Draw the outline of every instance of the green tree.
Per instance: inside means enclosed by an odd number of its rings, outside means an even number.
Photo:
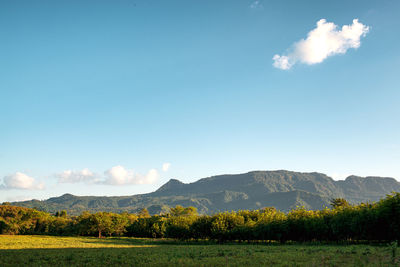
[[[113,214],[112,213],[111,218],[112,223],[111,228],[107,229],[109,230],[108,233],[109,235],[114,234],[118,236],[119,236],[123,235],[126,231],[126,226],[127,226],[129,221],[127,216],[122,215],[118,214]]]
[[[106,212],[99,212],[95,214],[94,213],[92,219],[93,221],[93,225],[94,229],[98,232],[98,237],[100,238],[102,237],[102,233],[109,233],[111,236],[111,234],[113,231],[112,226],[113,228],[113,224],[112,219],[110,214]]]
[[[67,211],[66,210],[62,210],[60,213],[60,217],[65,217],[63,218],[67,217]]]
[[[330,201],[330,205],[335,209],[340,208],[350,207],[350,205],[346,199],[342,198],[335,198]]]
[[[95,235],[95,234],[100,238],[101,238],[103,233],[108,234],[113,233],[113,223],[111,215],[111,213],[104,212],[100,212],[93,214],[87,213],[89,212],[85,212],[80,215],[78,219],[79,221],[79,228],[80,228],[79,232],[82,234]]]
[[[183,216],[195,216],[198,214],[197,209],[198,208],[193,207],[189,206],[191,207],[184,208],[183,206],[179,205],[178,204],[175,208],[171,208],[170,211],[170,215],[174,217]]]
[[[140,210],[138,214],[138,217],[141,218],[147,218],[151,217],[147,209],[145,208],[144,208]]]

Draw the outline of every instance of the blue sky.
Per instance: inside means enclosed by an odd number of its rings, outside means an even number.
[[[128,195],[153,191],[172,177],[190,183],[200,178],[218,174],[280,169],[322,172],[340,180],[351,174],[389,176],[400,179],[400,49],[400,1],[186,1],[49,1],[0,1],[0,185],[0,201],[36,198],[42,199],[67,193],[82,195]],[[287,70],[274,67],[273,55],[297,55],[297,45],[300,40],[305,40],[321,19],[337,25],[337,32],[356,19],[369,30],[359,37],[359,47],[349,45],[340,53],[333,52],[319,63],[312,63],[296,56],[296,63]]]

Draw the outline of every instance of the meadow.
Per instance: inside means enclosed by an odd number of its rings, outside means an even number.
[[[286,244],[268,243],[231,243],[219,244],[212,242],[179,241],[170,239],[156,239],[121,237],[98,238],[92,237],[70,237],[35,235],[0,235],[0,266],[134,266],[285,266],[399,266],[398,248],[394,245],[340,244],[296,243]]]

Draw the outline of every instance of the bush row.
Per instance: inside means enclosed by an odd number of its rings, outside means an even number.
[[[0,234],[37,234],[107,236],[126,236],[156,238],[171,238],[183,240],[194,239],[204,239],[215,240],[219,242],[232,241],[273,240],[281,242],[290,241],[329,241],[356,240],[391,241],[400,239],[400,193],[394,193],[376,203],[364,203],[357,205],[349,205],[344,199],[336,199],[332,201],[332,209],[313,211],[299,207],[287,213],[280,212],[274,208],[267,208],[252,211],[246,210],[219,213],[212,215],[198,215],[195,208],[176,206],[168,214],[150,216],[145,209],[138,214],[100,212],[92,214],[86,212],[78,216],[72,217],[67,215],[65,211],[59,212],[53,215],[32,209],[4,205],[0,206]]]

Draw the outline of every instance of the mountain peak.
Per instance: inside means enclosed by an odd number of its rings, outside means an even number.
[[[76,197],[77,196],[75,196],[71,194],[67,193],[65,194],[64,194],[58,197],[49,198],[48,201],[57,203],[61,203],[67,201],[68,201]]]
[[[70,199],[75,197],[76,196],[69,193],[67,193],[62,195],[58,198],[66,199]]]
[[[170,179],[170,180],[159,188],[156,192],[162,192],[167,191],[171,189],[175,189],[180,188],[185,185],[184,183],[176,179]]]

